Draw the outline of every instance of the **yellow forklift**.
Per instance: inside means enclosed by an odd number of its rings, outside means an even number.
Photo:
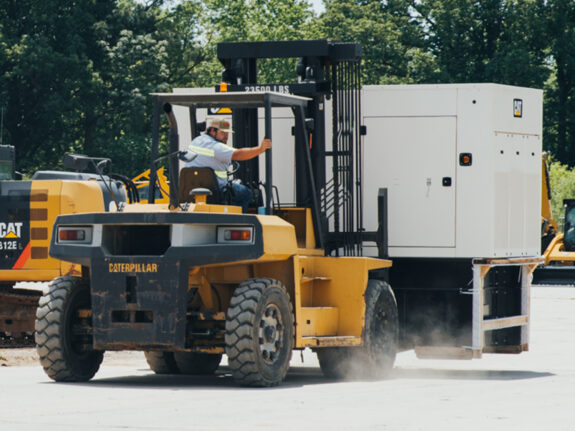
[[[201,175],[185,167],[179,177],[176,157],[171,159],[170,204],[156,204],[154,190],[151,186],[147,205],[130,205],[120,212],[62,215],[55,222],[50,252],[53,257],[82,266],[81,275],[55,278],[41,299],[36,322],[36,341],[41,364],[48,376],[57,381],[87,381],[97,373],[105,350],[143,350],[150,366],[157,373],[207,374],[215,372],[225,352],[234,380],[245,386],[274,386],[285,378],[293,350],[311,348],[317,352],[322,369],[327,376],[344,377],[354,372],[367,377],[385,376],[393,366],[398,343],[398,312],[395,297],[382,272],[392,264],[389,260],[352,255],[367,234],[335,226],[320,203],[316,165],[326,158],[319,145],[310,146],[310,135],[321,128],[313,122],[313,109],[327,94],[340,100],[359,96],[359,45],[311,41],[298,45],[298,52],[308,50],[313,60],[301,68],[304,79],[290,90],[312,89],[317,99],[259,89],[254,91],[184,94],[154,94],[157,126],[161,110],[166,114],[170,127],[170,153],[177,154],[180,149],[174,106],[187,107],[193,120],[196,110],[227,107],[251,125],[260,108],[264,112],[265,137],[272,139],[272,109],[289,109],[293,114],[294,150],[297,156],[298,203],[285,205],[272,195],[273,171],[271,150],[266,153],[265,199],[255,199],[249,213],[223,202],[208,203],[207,198],[218,191],[194,180]],[[354,150],[359,147],[359,123],[346,118],[340,129],[347,145],[334,152],[334,169],[345,173],[347,182],[336,185],[336,196],[354,196]],[[339,75],[341,71],[354,70],[353,81],[347,80],[325,87],[324,71]],[[258,137],[245,127],[240,133],[239,122],[234,116],[235,144],[241,146],[242,136]],[[244,183],[260,176],[253,165],[245,168]],[[338,212],[352,209],[359,196],[336,207]],[[159,137],[155,135],[152,159],[156,159]],[[384,249],[383,234],[371,233],[371,239],[377,238]],[[268,44],[269,53],[277,53],[279,48]],[[360,114],[349,109],[350,116]],[[242,144],[250,146],[249,137]]]

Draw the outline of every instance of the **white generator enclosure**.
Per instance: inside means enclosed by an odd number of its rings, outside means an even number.
[[[378,189],[385,187],[388,191],[388,228],[390,257],[430,257],[485,258],[538,256],[540,244],[540,196],[541,180],[540,159],[542,147],[542,90],[491,84],[463,84],[459,85],[427,85],[365,86],[362,95],[362,118],[367,130],[363,143],[364,224],[368,232],[378,228],[376,204]],[[376,250],[367,249],[365,254],[375,254]]]

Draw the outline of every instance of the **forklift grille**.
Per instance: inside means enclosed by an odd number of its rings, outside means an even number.
[[[102,244],[109,254],[113,256],[159,256],[164,254],[171,245],[170,234],[170,226],[166,225],[134,225],[130,226],[122,225],[108,225],[103,228]]]

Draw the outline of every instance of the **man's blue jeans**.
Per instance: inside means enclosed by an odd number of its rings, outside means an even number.
[[[248,187],[244,185],[239,183],[232,182],[228,183],[227,187],[231,186],[233,191],[232,194],[231,204],[241,206],[243,213],[247,213],[249,204],[252,199],[252,195],[251,191]]]

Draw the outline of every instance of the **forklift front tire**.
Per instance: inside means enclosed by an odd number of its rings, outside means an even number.
[[[235,380],[243,386],[257,386],[262,387],[275,386],[281,383],[287,374],[294,342],[294,323],[293,308],[288,294],[282,283],[273,279],[256,278],[247,280],[239,285],[234,292],[226,316],[226,352],[230,369]]]
[[[55,381],[74,382],[88,381],[96,374],[103,359],[103,351],[92,350],[92,341],[91,315],[87,313],[91,308],[91,300],[89,284],[81,278],[71,276],[57,277],[49,284],[48,289],[40,299],[36,317],[35,332],[35,338],[41,365],[48,376]]]

